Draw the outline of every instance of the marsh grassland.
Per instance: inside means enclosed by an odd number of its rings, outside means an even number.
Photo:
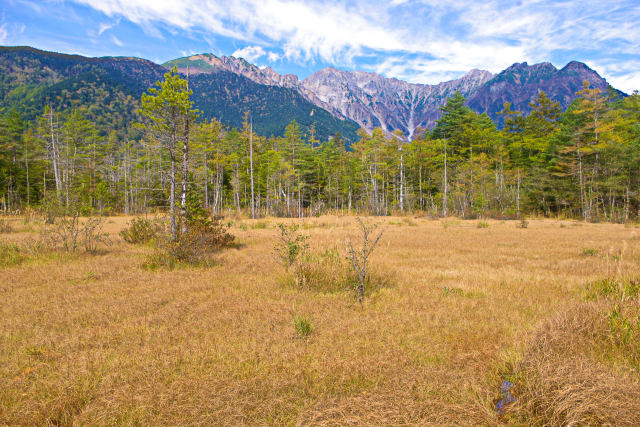
[[[232,219],[230,230],[236,237],[236,246],[219,252],[210,266],[144,267],[153,245],[131,245],[117,234],[131,218],[109,217],[105,227],[113,243],[94,254],[24,250],[38,235],[41,224],[13,218],[0,238],[0,425],[252,425],[557,424],[572,423],[632,425],[640,419],[640,311],[639,306],[640,228],[615,224],[585,224],[567,220],[491,221],[434,220],[410,217],[366,218],[383,223],[384,234],[370,260],[372,281],[361,305],[352,287],[317,286],[323,277],[330,281],[340,273],[348,237],[357,242],[355,218],[326,216],[304,220]],[[299,232],[308,235],[309,253],[315,256],[313,287],[293,279],[274,254],[278,222],[301,223]],[[505,397],[515,400],[497,411],[495,406]],[[500,393],[507,380],[512,387]]]

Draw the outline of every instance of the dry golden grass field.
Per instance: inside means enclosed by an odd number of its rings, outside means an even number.
[[[96,254],[39,253],[0,265],[0,425],[437,425],[564,424],[570,423],[632,425],[640,422],[640,323],[636,277],[640,277],[640,227],[611,224],[587,224],[566,220],[531,220],[525,229],[515,221],[464,221],[405,217],[366,218],[383,223],[384,235],[371,259],[373,274],[386,284],[370,291],[361,305],[352,291],[332,292],[296,288],[274,255],[278,221],[303,222],[270,218],[258,220],[235,219],[230,229],[239,245],[218,253],[213,267],[142,268],[153,247],[125,243],[117,234],[131,218],[113,216],[105,224],[113,244]],[[312,254],[335,249],[344,260],[346,238],[358,239],[355,217],[325,217],[305,219],[300,232],[308,234]],[[40,224],[11,218],[11,230],[0,235],[3,246],[38,238]],[[511,381],[514,400],[503,413],[496,411],[504,380]],[[294,317],[309,320],[313,331],[305,338],[296,331]]]

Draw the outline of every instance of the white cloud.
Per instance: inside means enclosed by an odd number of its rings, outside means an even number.
[[[548,61],[565,52],[577,52],[571,59],[582,60],[590,59],[601,67],[606,77],[614,76],[608,67],[615,55],[629,55],[637,57],[640,50],[640,3],[636,0],[609,0],[605,2],[593,0],[526,0],[515,2],[511,0],[449,0],[354,0],[350,2],[335,0],[261,0],[195,0],[186,2],[182,0],[72,0],[92,7],[112,17],[124,17],[142,26],[148,34],[163,37],[157,26],[209,33],[233,38],[250,46],[240,50],[247,60],[257,59],[266,54],[269,62],[284,58],[300,62],[311,63],[319,59],[339,66],[355,66],[358,57],[375,53],[382,61],[368,67],[389,75],[433,84],[436,79],[477,68],[496,72],[515,62],[527,61],[534,62]],[[281,58],[258,46],[277,46],[283,50]]]
[[[116,26],[120,23],[120,19],[118,19],[114,22],[108,23],[104,23],[100,24],[98,31],[98,35],[100,36],[101,35],[106,31]]]
[[[281,55],[275,52],[268,52],[267,57],[270,62],[275,62],[281,59],[282,57]]]
[[[632,94],[635,90],[640,90],[640,72],[631,72],[624,75],[611,77],[607,80],[613,87],[622,91],[628,94]]]
[[[636,90],[640,90],[640,60],[631,60],[627,61],[617,61],[611,62],[605,61],[602,65],[591,61],[586,61],[586,64],[597,72],[602,75],[606,72],[607,76],[607,81],[615,88],[629,94]]]
[[[113,43],[120,47],[124,46],[124,44],[114,35],[113,34],[111,38],[113,42]]]
[[[298,3],[285,0],[266,0],[257,2],[248,0],[228,0],[224,5],[217,1],[207,0],[186,2],[175,0],[154,1],[138,0],[74,0],[111,16],[122,16],[146,28],[155,28],[154,23],[163,23],[186,30],[197,28],[220,35],[250,42],[270,42],[281,43],[286,56],[290,58],[308,60],[318,56],[325,60],[333,61],[351,58],[363,48],[382,49],[403,49],[405,44],[399,31],[388,28],[374,15],[363,15],[359,11],[365,4],[348,7],[339,2],[322,3],[318,2]],[[362,10],[373,9],[365,6]]]
[[[247,46],[247,47],[234,51],[231,56],[238,58],[242,58],[250,62],[254,62],[261,57],[265,56],[265,52],[263,48],[259,46]]]
[[[5,44],[8,39],[8,32],[6,28],[7,24],[6,23],[2,23],[4,24],[0,25],[0,44]]]

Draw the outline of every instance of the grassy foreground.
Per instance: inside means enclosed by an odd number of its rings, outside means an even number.
[[[113,245],[97,255],[49,256],[0,267],[0,424],[153,425],[234,424],[345,425],[556,423],[571,421],[572,395],[594,406],[582,413],[582,420],[623,424],[634,421],[625,411],[637,409],[635,398],[640,396],[640,376],[635,355],[637,295],[623,296],[618,309],[628,328],[617,331],[611,314],[615,307],[599,297],[589,298],[590,283],[613,277],[640,277],[640,229],[622,225],[533,220],[526,228],[518,228],[519,222],[436,220],[417,218],[381,218],[385,233],[372,258],[373,270],[393,277],[393,286],[381,288],[358,305],[354,292],[323,293],[289,287],[273,252],[277,219],[235,221],[231,229],[240,246],[220,253],[215,266],[148,270],[141,267],[152,248],[127,244],[117,235],[129,218],[110,218],[104,230],[112,234]],[[344,256],[346,238],[358,236],[353,217],[322,217],[304,220],[303,232],[309,234],[312,252],[335,248]],[[513,381],[516,401],[503,415],[494,410],[505,379]],[[1,234],[0,241],[21,243],[38,230],[15,219],[13,232]],[[589,384],[590,372],[597,372],[600,384],[622,384],[625,389],[580,390]],[[293,325],[302,317],[310,322],[313,329],[303,338]],[[568,409],[556,408],[563,396]],[[609,408],[599,403],[614,398]]]

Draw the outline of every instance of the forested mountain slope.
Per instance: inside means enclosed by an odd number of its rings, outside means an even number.
[[[27,47],[1,47],[0,52],[0,110],[6,111],[14,106],[29,121],[41,113],[46,105],[51,105],[56,111],[79,107],[85,108],[88,116],[97,123],[101,131],[118,130],[135,118],[141,94],[167,71],[164,67],[143,59],[114,57],[92,58],[47,52]],[[252,112],[255,131],[268,135],[282,135],[287,124],[295,119],[306,133],[313,124],[317,136],[325,139],[339,131],[346,140],[352,141],[356,139],[357,124],[349,120],[340,119],[311,103],[295,91],[289,88],[259,84],[241,75],[223,71],[204,75],[191,75],[191,88],[194,92],[193,99],[203,118],[216,117],[228,126],[240,126],[245,110]]]

